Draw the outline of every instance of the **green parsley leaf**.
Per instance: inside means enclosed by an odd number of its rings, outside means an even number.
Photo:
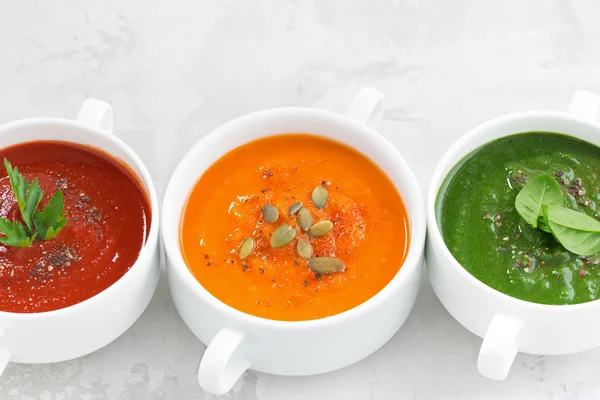
[[[33,217],[33,221],[38,234],[44,240],[49,240],[54,238],[64,227],[68,221],[66,217],[66,212],[63,211],[64,205],[63,193],[59,190],[54,193],[48,204],[44,206],[42,212],[36,209]]]
[[[39,185],[37,177],[30,183],[29,187],[25,207],[23,212],[22,210],[22,217],[24,221],[30,232],[33,232],[32,218],[41,200],[44,195],[43,191]]]
[[[37,208],[44,194],[44,193],[39,185],[37,177],[31,183],[21,174],[20,174],[17,167],[13,168],[9,161],[5,157],[4,162],[10,181],[12,189],[18,203],[22,218],[26,226],[29,233],[33,233],[32,217],[34,212]]]
[[[0,231],[6,235],[0,238],[0,242],[8,246],[22,247],[26,247],[30,246],[35,239],[37,235],[35,232],[31,237],[28,236],[27,231],[25,227],[22,223],[14,221],[10,221],[4,218],[0,218]]]
[[[20,174],[17,167],[13,168],[9,161],[5,157],[4,162],[10,181],[12,190],[16,198],[20,209],[22,213],[24,209],[26,202],[26,196],[29,183],[25,177]]]
[[[37,178],[30,182],[19,172],[17,167],[13,168],[9,161],[5,157],[4,162],[10,181],[12,190],[19,206],[24,225],[20,222],[0,218],[0,230],[5,236],[0,238],[0,243],[10,246],[26,247],[31,245],[37,236],[43,240],[53,239],[63,229],[67,222],[63,196],[60,190],[55,193],[42,211],[38,210],[39,204],[44,195]]]

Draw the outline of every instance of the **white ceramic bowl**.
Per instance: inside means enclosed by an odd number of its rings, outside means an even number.
[[[104,102],[94,99],[88,99],[83,104],[76,121],[52,118],[27,119],[0,125],[0,148],[21,143],[38,140],[57,140],[93,146],[104,151],[129,166],[139,177],[148,195],[152,216],[151,226],[147,240],[135,264],[115,283],[97,295],[75,305],[53,311],[38,313],[20,313],[0,312],[0,372],[4,370],[8,362],[29,363],[50,363],[76,358],[92,352],[108,344],[127,330],[141,314],[151,299],[157,283],[159,274],[158,245],[159,216],[157,198],[149,173],[137,155],[125,144],[112,134],[112,108]]]
[[[456,260],[447,248],[440,233],[435,207],[439,189],[446,176],[457,163],[474,150],[494,140],[517,133],[540,131],[563,133],[600,147],[600,97],[588,92],[579,91],[574,96],[568,113],[543,111],[514,113],[486,122],[467,133],[448,150],[435,170],[430,187],[427,209],[428,217],[427,266],[432,285],[441,302],[454,318],[472,332],[484,339],[479,355],[478,368],[481,374],[490,378],[500,380],[506,377],[518,351],[535,354],[550,355],[566,354],[586,350],[600,345],[600,301],[574,305],[543,305],[520,300],[501,293],[484,284],[468,273]]]
[[[226,393],[246,369],[284,375],[310,375],[334,370],[349,365],[371,354],[391,338],[405,321],[415,301],[420,281],[425,233],[425,217],[422,199],[416,179],[404,159],[395,148],[374,130],[381,116],[383,95],[373,89],[364,89],[356,98],[347,116],[313,108],[280,108],[256,112],[229,122],[208,134],[194,146],[177,167],[168,186],[163,205],[163,237],[166,248],[169,284],[175,304],[182,318],[195,335],[208,346],[199,367],[199,383],[206,391],[216,394]],[[186,265],[181,255],[179,242],[180,220],[186,198],[204,171],[227,152],[248,142],[266,136],[289,132],[306,132],[331,138],[355,148],[371,159],[387,174],[403,198],[410,220],[411,239],[409,253],[400,271],[384,289],[363,304],[340,314],[317,320],[293,322],[269,320],[243,313],[226,305],[214,297],[199,284]]]

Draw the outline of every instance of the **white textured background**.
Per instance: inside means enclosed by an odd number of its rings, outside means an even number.
[[[185,151],[207,132],[230,119],[258,109],[288,105],[314,106],[344,112],[353,94],[366,85],[374,86],[388,95],[381,132],[398,147],[415,170],[424,193],[436,163],[447,147],[469,128],[489,118],[513,111],[536,109],[564,110],[573,91],[581,87],[600,93],[600,2],[596,0],[366,0],[362,1],[320,0],[257,1],[253,0],[136,0],[68,1],[0,0],[0,123],[33,116],[73,117],[83,99],[91,95],[112,103],[116,111],[116,134],[133,147],[148,165],[161,196],[170,173]],[[289,378],[249,372],[226,398],[250,400],[311,399],[600,399],[600,350],[562,357],[519,355],[507,381],[494,383],[477,375],[475,363],[480,340],[457,324],[437,301],[428,283],[424,283],[414,311],[401,331],[376,354],[346,369],[315,377]],[[51,365],[10,365],[0,380],[0,399],[215,399],[199,390],[194,373],[205,347],[189,332],[176,313],[163,278],[148,310],[128,332],[105,348],[84,358]]]

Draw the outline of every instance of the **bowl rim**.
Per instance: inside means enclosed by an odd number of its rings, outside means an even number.
[[[92,135],[115,145],[127,154],[128,160],[123,159],[112,154],[108,151],[76,141],[57,138],[44,140],[53,140],[73,143],[97,149],[107,154],[115,160],[123,163],[129,167],[130,171],[140,182],[149,202],[151,218],[149,231],[145,242],[140,251],[136,260],[120,278],[104,290],[82,301],[69,306],[50,311],[27,313],[0,311],[0,319],[11,319],[17,321],[27,321],[63,317],[69,314],[80,312],[86,308],[103,301],[122,286],[134,284],[134,273],[150,262],[158,240],[160,219],[158,199],[153,181],[145,165],[136,153],[127,144],[114,134],[78,121],[69,119],[44,117],[42,118],[31,118],[16,120],[0,125],[0,136],[9,134],[11,130],[34,125],[53,127],[57,126],[80,130],[87,135]],[[36,140],[24,140],[15,142],[15,145],[38,141]],[[139,170],[139,175],[135,170]]]
[[[422,195],[416,177],[400,152],[379,133],[347,116],[330,111],[306,107],[279,107],[254,112],[231,120],[214,129],[198,141],[181,160],[172,175],[167,187],[163,201],[162,226],[161,230],[167,258],[167,272],[178,274],[189,290],[193,292],[195,301],[204,301],[227,318],[245,324],[259,325],[266,328],[290,330],[309,329],[317,329],[355,319],[380,304],[401,288],[402,284],[417,270],[422,267],[426,230],[425,210]],[[394,168],[402,170],[402,177],[410,187],[417,189],[408,194],[401,195],[405,204],[410,201],[412,209],[409,215],[411,235],[408,253],[401,267],[391,280],[376,294],[364,302],[348,310],[334,315],[312,320],[289,321],[269,319],[245,313],[228,305],[213,295],[198,282],[185,263],[180,249],[179,238],[181,215],[185,206],[185,201],[180,209],[173,211],[174,191],[179,180],[187,174],[194,173],[199,180],[201,175],[189,169],[190,163],[206,151],[211,151],[204,144],[216,138],[242,129],[248,123],[254,120],[268,120],[279,117],[287,117],[292,116],[316,119],[321,118],[354,134],[359,135],[376,143],[379,152],[387,152],[393,156]],[[360,149],[347,145],[362,153]],[[380,163],[370,158],[376,165]]]
[[[451,268],[461,278],[490,296],[502,301],[514,310],[518,308],[528,308],[533,311],[544,312],[564,313],[579,312],[600,306],[600,299],[590,301],[582,303],[560,305],[536,303],[516,298],[501,292],[482,282],[469,273],[454,257],[446,245],[442,237],[437,219],[436,210],[437,196],[444,181],[447,176],[457,164],[449,161],[458,154],[461,160],[471,153],[495,140],[522,133],[531,132],[535,130],[529,130],[525,132],[516,132],[496,137],[470,150],[465,150],[473,139],[483,135],[489,130],[495,129],[518,120],[529,121],[542,119],[566,122],[570,124],[578,124],[587,128],[597,130],[600,135],[600,124],[594,121],[579,118],[565,112],[541,110],[514,112],[488,120],[470,129],[448,148],[436,166],[430,182],[427,203],[428,231],[427,235],[431,245],[440,252],[446,265],[441,268]],[[540,130],[541,132],[561,134],[590,143],[589,140],[584,139],[575,134],[569,133]],[[600,146],[600,139],[596,146]]]

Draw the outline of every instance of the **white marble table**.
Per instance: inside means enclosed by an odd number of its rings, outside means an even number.
[[[116,134],[130,144],[147,164],[162,195],[170,173],[187,148],[213,128],[234,117],[263,108],[287,105],[308,105],[344,112],[352,95],[367,84],[387,93],[387,105],[381,132],[398,147],[415,170],[425,193],[434,165],[447,147],[468,128],[493,116],[517,110],[544,109],[564,110],[573,91],[582,87],[600,93],[600,3],[596,0],[520,0],[488,1],[464,0],[320,0],[233,0],[213,1],[107,0],[92,2],[0,0],[0,123],[19,118],[38,116],[73,117],[84,97],[92,96],[111,102],[116,109]],[[441,306],[426,281],[406,326],[384,347],[363,362],[333,373],[312,377],[281,377],[249,372],[226,398],[250,400],[319,399],[600,399],[600,349],[563,357],[519,355],[506,382],[491,382],[479,376],[475,365],[480,339],[463,329]],[[88,357],[51,365],[10,365],[0,380],[0,399],[214,399],[197,387],[195,372],[204,347],[179,320],[163,278],[151,304],[139,321],[117,341]]]

